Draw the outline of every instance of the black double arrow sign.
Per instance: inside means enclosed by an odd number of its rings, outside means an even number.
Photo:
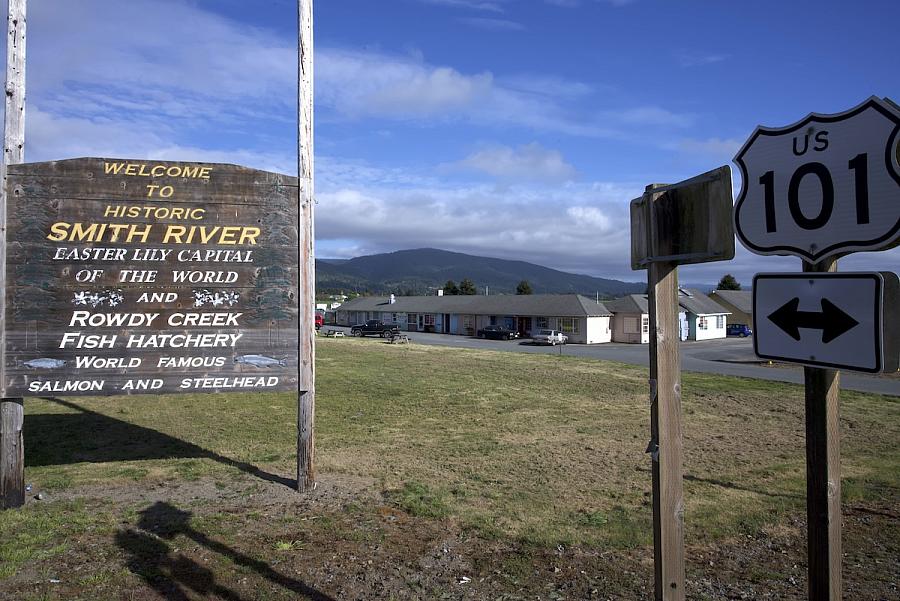
[[[789,301],[769,315],[768,319],[783,331],[797,341],[801,340],[799,328],[805,328],[822,330],[822,343],[826,344],[839,337],[856,326],[859,322],[825,298],[821,299],[822,312],[799,311],[800,298],[796,297]]]

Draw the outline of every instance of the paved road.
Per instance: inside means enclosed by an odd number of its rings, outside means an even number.
[[[764,367],[754,354],[751,339],[730,338],[698,342],[681,342],[682,369],[686,371],[727,375],[803,384],[803,373],[801,367]],[[552,347],[531,345],[529,340],[498,341],[477,339],[463,336],[419,333],[410,333],[411,338],[417,343],[440,346],[534,353],[559,353],[567,355],[617,361],[629,364],[647,366],[649,361],[648,345],[613,343],[594,345],[576,344]],[[841,387],[850,390],[900,396],[900,379],[880,377],[843,371],[841,375]],[[349,328],[339,328],[345,331],[349,336]]]

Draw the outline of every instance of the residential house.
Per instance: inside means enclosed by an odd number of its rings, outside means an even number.
[[[732,314],[728,319],[730,323],[747,325],[752,327],[753,322],[752,317],[752,290],[715,290],[709,296]]]
[[[686,311],[689,330],[688,335],[688,340],[706,340],[726,337],[726,317],[730,312],[708,296],[695,289],[679,288],[679,303]]]
[[[592,344],[609,342],[611,338],[611,312],[601,303],[578,294],[502,295],[488,296],[466,295],[376,297],[360,297],[344,303],[336,312],[338,325],[351,325],[375,318],[410,331],[431,332],[473,336],[480,329],[488,325],[504,325],[526,337],[534,330],[546,328],[560,330],[569,337],[569,342]]]
[[[646,294],[633,294],[610,301],[604,301],[605,306],[614,314],[612,322],[612,341],[618,342],[648,344],[650,336],[649,301]],[[685,312],[686,311],[679,309],[680,337],[681,341],[687,339],[689,330]]]

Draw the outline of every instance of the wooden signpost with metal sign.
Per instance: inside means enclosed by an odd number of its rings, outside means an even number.
[[[683,600],[685,596],[684,557],[683,443],[681,413],[681,368],[679,348],[678,291],[677,266],[683,264],[730,260],[735,255],[731,216],[733,202],[731,172],[728,166],[722,167],[674,185],[650,185],[643,196],[631,202],[632,269],[648,269],[648,291],[650,318],[650,385],[651,439],[646,451],[651,455],[653,497],[654,579],[655,599],[669,601]]]
[[[835,601],[841,599],[841,547],[839,421],[839,368],[871,372],[897,369],[898,351],[896,273],[835,274],[838,256],[851,252],[882,250],[900,244],[900,110],[891,102],[873,96],[853,109],[835,115],[811,114],[793,125],[780,128],[758,127],[734,159],[742,171],[743,187],[734,208],[735,231],[743,244],[757,254],[793,255],[803,259],[803,274],[758,274],[754,287],[754,322],[755,348],[760,356],[804,364],[806,419],[808,550],[809,599]]]
[[[87,158],[24,165],[25,47],[25,0],[9,0],[6,103],[0,203],[0,394],[0,509],[24,504],[23,396],[119,395],[198,392],[296,391],[298,395],[297,490],[314,489],[314,261],[313,246],[312,0],[299,0],[298,111],[299,178],[226,164]]]
[[[297,390],[297,183],[292,177],[230,165],[87,158],[9,166],[6,262],[5,360],[0,368],[0,384],[4,396],[105,395]]]

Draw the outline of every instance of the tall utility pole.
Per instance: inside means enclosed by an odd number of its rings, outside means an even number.
[[[26,13],[26,0],[8,0],[7,70],[4,133],[4,151],[0,167],[2,175],[2,187],[0,191],[0,362],[5,362],[6,256],[6,225],[7,199],[6,195],[7,165],[24,162],[25,71]],[[0,509],[18,507],[24,504],[24,446],[22,430],[24,419],[23,398],[5,398],[0,401]]]
[[[313,67],[313,0],[299,0],[298,11],[298,180],[299,207],[298,242],[299,247],[298,318],[299,355],[298,362],[299,377],[297,437],[297,490],[301,492],[310,491],[315,488],[315,450],[314,427],[315,403],[315,344],[314,331],[315,281],[314,236],[314,172]]]

